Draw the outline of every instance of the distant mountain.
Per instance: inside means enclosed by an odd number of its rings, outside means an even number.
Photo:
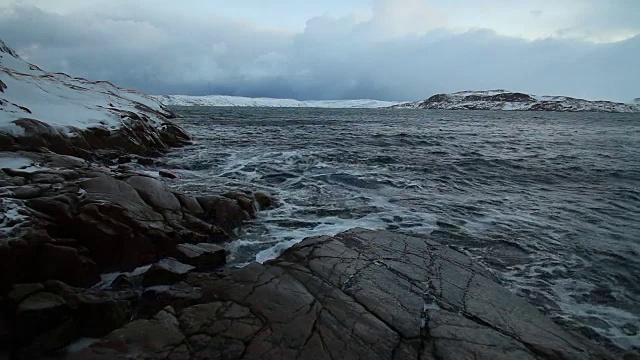
[[[554,111],[577,112],[640,112],[640,105],[628,104],[605,101],[592,101],[562,96],[539,96],[503,90],[489,90],[487,91],[463,91],[450,94],[437,94],[426,100],[416,102],[400,104],[391,107],[396,108],[438,109],[447,110],[505,110],[528,111]]]
[[[633,100],[634,105],[635,104],[640,104],[640,97],[636,98]]]
[[[256,98],[218,95],[200,96],[172,95],[156,95],[155,98],[163,104],[169,106],[205,106],[228,107],[298,107],[321,108],[372,108],[389,107],[400,103],[394,102],[364,99],[360,100],[316,100],[302,101],[291,99],[263,98]]]

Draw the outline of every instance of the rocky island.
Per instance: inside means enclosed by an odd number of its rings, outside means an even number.
[[[463,91],[450,94],[436,94],[425,100],[395,105],[391,108],[433,109],[444,110],[501,110],[524,111],[552,111],[575,112],[640,112],[640,105],[619,103],[608,101],[593,101],[562,96],[539,96],[503,90],[490,90],[488,91]]]
[[[189,135],[170,120],[174,113],[145,95],[110,85],[46,72],[24,61],[2,42],[0,46],[0,354],[15,359],[61,358],[76,359],[585,359],[613,359],[616,355],[557,325],[524,300],[502,287],[494,276],[465,255],[446,246],[434,237],[411,237],[384,231],[354,229],[337,235],[308,238],[266,264],[255,263],[239,269],[224,267],[226,254],[220,245],[234,237],[236,228],[278,203],[270,195],[246,189],[225,193],[187,194],[172,190],[171,181],[176,177],[162,160],[162,155],[173,147],[189,145]]]

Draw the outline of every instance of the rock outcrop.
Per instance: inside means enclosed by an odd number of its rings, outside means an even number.
[[[196,198],[174,191],[165,184],[162,177],[153,178],[133,170],[122,170],[118,167],[107,167],[79,159],[52,153],[0,152],[0,163],[23,165],[19,167],[0,169],[0,179],[6,186],[0,186],[0,278],[0,291],[7,291],[12,284],[40,282],[53,279],[77,286],[89,286],[98,282],[100,274],[109,271],[128,271],[172,255],[201,270],[211,270],[225,264],[225,250],[210,244],[223,242],[233,237],[233,231],[256,214],[246,212],[243,208],[259,208],[258,203],[251,194],[234,199],[215,195]]]
[[[156,151],[186,144],[189,140],[188,134],[178,126],[169,121],[175,114],[147,95],[119,88],[107,82],[75,78],[59,73],[49,73],[23,60],[0,40],[0,151],[14,151],[18,150],[37,151],[44,148],[60,154],[71,155],[87,159],[93,157],[115,152],[148,155]]]
[[[355,229],[335,236],[310,238],[286,251],[276,260],[264,265],[256,264],[218,274],[191,273],[182,283],[182,288],[192,289],[189,301],[163,302],[164,309],[148,320],[140,319],[111,333],[98,342],[77,353],[68,354],[69,359],[352,359],[613,359],[611,355],[575,335],[567,333],[526,302],[499,285],[487,271],[477,265],[468,257],[434,241],[385,232]]]
[[[226,264],[226,251],[220,245],[233,237],[234,231],[250,218],[257,216],[257,210],[248,213],[244,208],[257,209],[261,207],[251,192],[238,192],[235,198],[218,195],[211,195],[198,198],[172,190],[165,182],[170,180],[161,176],[151,177],[138,165],[105,165],[51,152],[18,152],[0,152],[0,163],[10,167],[0,168],[0,303],[3,315],[0,319],[0,330],[7,329],[8,340],[0,339],[11,346],[13,357],[20,359],[32,359],[59,350],[79,337],[100,337],[128,323],[133,316],[148,318],[170,304],[178,310],[196,304],[203,292],[192,286],[175,285],[197,271],[215,271]],[[145,265],[150,266],[104,283],[103,273],[131,271]],[[85,289],[100,283],[101,290]],[[266,194],[257,196],[264,202]]]
[[[449,94],[437,94],[425,100],[392,106],[392,108],[405,108],[451,110],[506,110],[529,111],[552,111],[575,112],[640,112],[640,106],[636,105],[603,101],[592,101],[562,96],[539,96],[503,90],[491,90],[489,91],[465,91]]]

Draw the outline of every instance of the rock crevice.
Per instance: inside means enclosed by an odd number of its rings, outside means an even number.
[[[332,237],[310,238],[286,251],[277,259],[263,265],[253,264],[241,269],[228,269],[219,274],[192,273],[184,281],[188,286],[203,290],[197,304],[176,310],[171,307],[159,314],[175,313],[175,320],[164,325],[162,339],[156,339],[146,352],[146,339],[123,342],[123,334],[134,331],[158,332],[155,318],[146,323],[131,323],[80,352],[67,355],[72,359],[103,359],[106,346],[110,358],[130,358],[141,352],[150,360],[178,352],[181,359],[351,359],[614,359],[606,351],[562,329],[524,301],[502,287],[483,269],[466,256],[433,241],[380,231],[355,229]],[[350,279],[350,286],[344,287],[345,279]]]

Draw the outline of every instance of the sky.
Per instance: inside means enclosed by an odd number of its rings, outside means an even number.
[[[544,95],[563,95],[592,99],[627,101],[640,96],[640,0],[279,0],[180,0],[0,0],[0,37],[25,59],[47,70],[98,80],[108,80],[120,86],[155,94],[209,95],[214,94],[309,99],[371,99],[404,101],[424,99],[434,94],[466,90],[501,89]]]

